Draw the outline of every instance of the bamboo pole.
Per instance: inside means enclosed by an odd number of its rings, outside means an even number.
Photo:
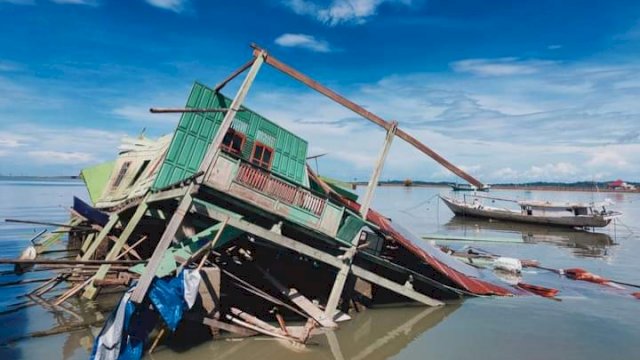
[[[148,110],[152,113],[208,113],[227,112],[230,108],[151,108]]]
[[[101,265],[105,264],[120,265],[134,265],[147,262],[146,260],[65,260],[33,259],[0,259],[0,264],[21,264],[50,265]]]
[[[49,226],[55,226],[61,228],[65,228],[76,229],[80,230],[93,231],[93,228],[89,227],[81,226],[76,226],[65,224],[46,222],[30,220],[11,219],[7,218],[4,222],[16,223],[29,224]]]

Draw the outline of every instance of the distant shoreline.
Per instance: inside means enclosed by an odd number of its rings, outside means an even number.
[[[569,184],[565,185],[539,185],[517,184],[496,184],[491,186],[491,190],[514,190],[557,191],[589,192],[612,193],[640,193],[640,189],[633,190],[611,189],[604,186],[596,188],[597,187],[582,187]],[[448,188],[451,186],[447,183],[432,183],[422,182],[414,183],[410,186],[406,186],[402,183],[398,182],[380,182],[378,185],[382,187],[405,187],[409,188],[414,187],[429,187]],[[351,184],[359,187],[363,186],[367,186],[367,182],[352,182]]]
[[[0,180],[49,180],[62,179],[66,180],[73,179],[80,179],[80,176],[76,175],[71,175],[49,176],[22,176],[4,175],[0,175]]]
[[[570,183],[562,184],[556,183],[547,185],[543,184],[492,184],[490,189],[501,190],[517,190],[554,191],[592,192],[611,193],[640,193],[640,186],[635,190],[612,189],[607,187],[606,183],[598,183],[597,187],[591,186],[582,186],[577,184],[584,184],[585,182],[580,183]],[[0,180],[23,181],[40,181],[63,180],[81,180],[80,176],[69,175],[53,176],[10,176],[0,175]],[[378,185],[384,187],[431,187],[446,188],[450,187],[450,183],[438,182],[415,181],[410,186],[406,186],[402,181],[381,181]],[[347,184],[358,187],[367,186],[367,182],[360,182],[347,182]]]

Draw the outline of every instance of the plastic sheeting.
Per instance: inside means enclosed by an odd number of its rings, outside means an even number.
[[[147,300],[138,306],[129,301],[131,290],[124,294],[118,306],[111,315],[97,338],[90,359],[95,360],[138,360],[142,358],[144,345],[150,333],[156,325],[159,315],[172,332],[176,329],[182,318],[184,311],[191,308],[195,302],[201,278],[198,270],[185,270],[176,277],[155,278],[149,290]]]

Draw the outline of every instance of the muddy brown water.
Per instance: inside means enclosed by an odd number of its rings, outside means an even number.
[[[528,270],[522,274],[524,281],[560,289],[559,301],[530,296],[511,298],[474,298],[440,308],[409,307],[366,310],[354,315],[353,320],[341,324],[339,329],[313,337],[310,345],[302,349],[280,341],[262,337],[239,340],[211,341],[186,349],[162,346],[148,359],[240,359],[251,358],[276,359],[538,359],[640,359],[640,301],[609,288],[568,280],[548,272]],[[556,268],[582,267],[592,272],[615,280],[640,284],[640,194],[627,194],[501,190],[490,192],[491,196],[524,199],[599,201],[609,198],[617,204],[613,208],[625,212],[622,221],[597,232],[579,232],[454,217],[435,195],[451,193],[445,188],[418,188],[382,187],[376,193],[375,208],[420,235],[436,233],[468,237],[512,239],[518,243],[475,243],[451,241],[445,243],[455,248],[470,245],[507,256],[539,260],[546,266]],[[99,321],[108,315],[108,310],[117,299],[117,295],[108,296],[97,302],[73,300],[65,305],[69,312],[48,310],[38,306],[23,307],[26,299],[18,297],[36,286],[36,284],[0,287],[0,359],[87,359],[93,339],[99,328],[92,327],[58,335],[31,338],[30,334],[70,324]],[[18,181],[0,180],[0,219],[15,218],[60,222],[66,221],[65,207],[71,206],[73,194],[87,199],[83,184],[73,181]],[[30,237],[42,228],[38,226],[0,222],[0,249],[2,257],[14,257],[26,246]],[[22,276],[0,275],[0,284],[22,278],[33,279],[46,277],[46,273],[29,273]],[[1,266],[0,271],[10,270],[9,266]]]

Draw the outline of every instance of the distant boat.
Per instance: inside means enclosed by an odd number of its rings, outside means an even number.
[[[452,211],[456,215],[509,221],[569,227],[591,228],[596,227],[605,227],[615,218],[620,217],[622,213],[605,209],[606,203],[597,204],[593,203],[569,203],[534,201],[519,201],[503,199],[494,199],[517,203],[521,210],[484,206],[476,197],[472,203],[442,196],[440,197]]]
[[[448,185],[452,188],[453,191],[482,191],[484,192],[489,191],[489,186],[485,186],[481,188],[477,188],[477,187],[470,184],[464,183],[462,184],[452,183]]]

